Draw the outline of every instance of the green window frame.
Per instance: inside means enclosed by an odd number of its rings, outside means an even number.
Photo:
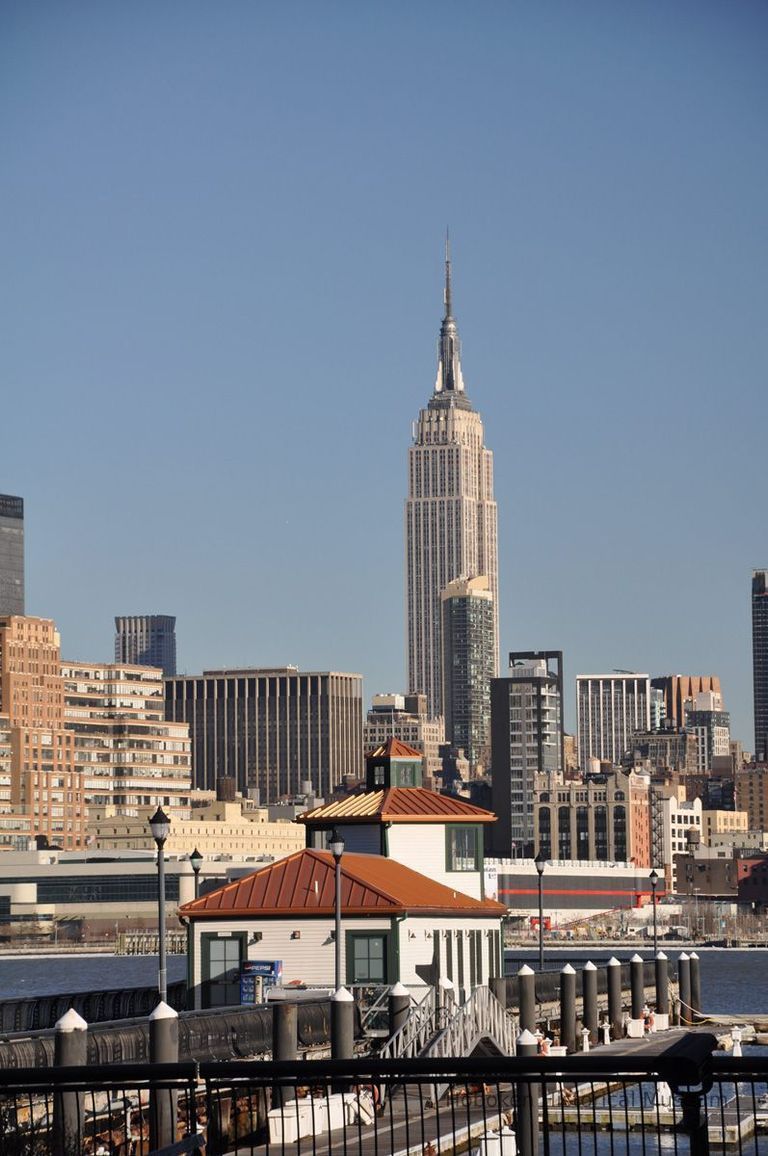
[[[476,872],[480,870],[480,864],[482,860],[482,832],[478,824],[448,824],[446,828],[446,870],[450,872]]]
[[[347,982],[351,984],[386,984],[393,981],[394,971],[391,956],[391,936],[386,930],[366,932],[348,931],[346,935],[346,960]]]

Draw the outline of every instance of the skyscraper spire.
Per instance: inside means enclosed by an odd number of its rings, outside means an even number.
[[[444,293],[445,315],[446,319],[451,318],[452,314],[451,281],[451,263],[449,230],[446,227],[445,254],[445,288]]]
[[[464,387],[460,361],[460,343],[456,323],[452,313],[452,296],[450,238],[446,230],[445,255],[445,281],[444,296],[445,312],[441,327],[438,349],[438,368],[435,389],[436,393],[446,392],[463,393]]]

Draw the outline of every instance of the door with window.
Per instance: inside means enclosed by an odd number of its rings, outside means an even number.
[[[240,1004],[240,974],[246,951],[246,933],[237,933],[227,937],[204,933],[201,937],[201,969],[202,991],[201,1007],[206,1008]]]

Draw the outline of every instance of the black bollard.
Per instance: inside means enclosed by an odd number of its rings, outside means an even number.
[[[678,981],[680,1012],[680,1024],[690,1026],[692,1022],[691,1009],[691,980],[690,957],[684,952],[678,957]]]
[[[502,1006],[502,1007],[507,1008],[507,977],[491,977],[489,980],[489,989]]]
[[[695,1024],[700,1021],[701,1003],[701,982],[700,959],[697,953],[694,951],[690,953],[690,987],[691,997],[690,1001],[692,1010],[691,1022]]]
[[[524,964],[517,973],[518,983],[518,1002],[520,1027],[522,1032],[526,1031],[535,1032],[536,1028],[536,1013],[535,974],[531,968]]]
[[[53,1099],[53,1156],[80,1156],[83,1146],[83,1098],[80,1092],[55,1092]],[[87,1065],[87,1022],[71,1007],[55,1024],[54,1063],[55,1067],[81,1067]]]
[[[560,1043],[566,1048],[568,1055],[576,1051],[576,974],[574,969],[569,963],[560,972]]]
[[[516,1108],[515,1115],[515,1127],[518,1156],[538,1156],[539,1148],[539,1085],[532,1082],[520,1080],[515,1089]],[[520,1058],[533,1057],[538,1053],[538,1042],[532,1031],[526,1029],[521,1032],[516,1041],[516,1056]]]
[[[598,1028],[599,1024],[597,994],[597,967],[589,960],[582,971],[583,1019],[583,1023],[589,1034],[589,1042],[593,1045],[598,1043]]]
[[[408,1019],[411,1002],[410,991],[399,981],[390,990],[388,998],[388,1022],[390,1037],[397,1033],[404,1026]]]
[[[656,955],[655,965],[656,1012],[655,1016],[656,1030],[667,1030],[669,1026],[669,990],[668,961],[667,956],[660,950]]]
[[[297,1025],[298,1007],[295,1002],[281,999],[269,1000],[272,1016],[272,1059],[276,1061],[296,1061],[298,1054],[298,1029]],[[276,1083],[272,1085],[271,1101],[272,1107],[277,1108],[296,1097],[293,1087]],[[222,1151],[228,1150],[222,1147]]]
[[[331,999],[331,1048],[332,1058],[348,1060],[353,1058],[354,1050],[354,998],[347,988],[341,987],[334,994]]]
[[[272,1011],[272,1058],[276,1061],[296,1061],[298,1052],[297,1003],[286,1000],[272,1000],[270,1004]]]
[[[642,1021],[645,1002],[644,987],[644,961],[637,952],[630,961],[631,1017],[633,1021]]]
[[[149,1016],[149,1054],[150,1064],[169,1064],[178,1063],[179,1053],[179,1036],[178,1013],[164,1002],[160,1002]],[[176,1120],[177,1092],[173,1089],[154,1086],[150,1067],[149,1118],[149,1144],[151,1152],[176,1143]]]
[[[608,1018],[610,1026],[612,1039],[616,1040],[621,1038],[623,1034],[622,1007],[622,985],[621,964],[615,957],[611,957],[607,965]]]

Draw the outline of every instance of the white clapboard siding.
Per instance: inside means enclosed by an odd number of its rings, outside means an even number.
[[[389,857],[435,881],[473,898],[482,898],[482,872],[450,872],[446,870],[446,826],[440,823],[431,824],[423,823],[415,824],[393,823],[388,833]]]
[[[285,919],[195,920],[195,987],[201,982],[201,934],[246,932],[250,940],[256,931],[262,935],[261,940],[247,945],[247,960],[280,960],[283,964],[283,984],[297,981],[312,985],[333,985],[335,968],[334,940],[330,937],[335,925],[333,919],[307,919],[298,912],[295,917]],[[347,930],[374,931],[390,931],[390,919],[385,918],[342,920],[342,977],[346,976],[345,934]],[[299,931],[301,937],[292,939],[292,933]]]

